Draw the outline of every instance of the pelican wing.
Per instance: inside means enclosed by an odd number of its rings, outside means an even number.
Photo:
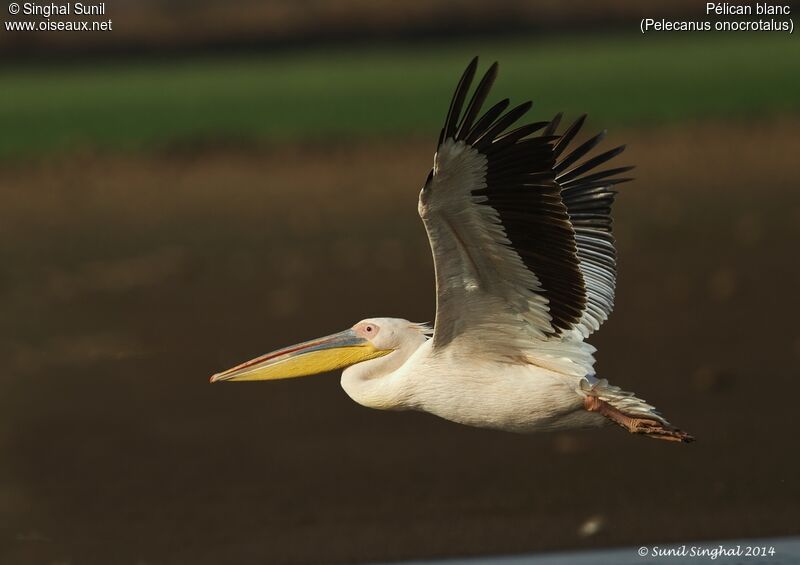
[[[433,168],[420,195],[419,210],[429,237],[435,263],[437,290],[437,310],[433,346],[438,349],[454,343],[487,356],[517,362],[538,361],[583,374],[591,372],[592,348],[581,342],[606,319],[612,308],[615,280],[615,254],[611,232],[610,208],[614,196],[613,185],[628,179],[616,177],[628,167],[597,172],[596,168],[624,150],[620,147],[580,162],[602,140],[602,133],[571,151],[566,151],[583,124],[583,117],[557,136],[559,115],[553,121],[528,124],[511,129],[532,105],[528,101],[507,111],[509,100],[502,100],[481,115],[481,110],[497,73],[497,63],[491,66],[464,107],[477,65],[477,58],[470,63],[456,88],[439,141]]]
[[[577,163],[604,139],[606,131],[599,133],[570,152],[565,151],[585,121],[585,114],[567,128],[554,146],[556,181],[561,189],[561,196],[566,208],[574,231],[580,268],[585,284],[587,303],[578,327],[584,338],[597,329],[612,311],[616,281],[616,254],[612,232],[612,207],[616,193],[613,186],[633,179],[619,176],[631,170],[631,166],[618,167],[597,171],[596,169],[624,151],[625,145],[608,150],[581,163]],[[561,117],[559,113],[551,123],[545,133],[555,132]]]

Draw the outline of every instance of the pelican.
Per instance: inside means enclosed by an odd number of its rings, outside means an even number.
[[[491,65],[466,102],[478,66],[477,56],[467,67],[456,88],[440,134],[432,168],[419,194],[418,211],[427,232],[434,261],[437,299],[434,329],[403,319],[380,317],[364,319],[342,332],[277,350],[212,376],[211,382],[287,379],[342,369],[341,387],[357,403],[373,409],[423,411],[460,424],[523,433],[601,426],[612,422],[633,433],[667,441],[690,442],[693,437],[675,427],[647,402],[595,375],[593,349],[585,340],[606,320],[613,307],[616,277],[616,263],[611,214],[616,185],[632,179],[622,176],[634,167],[598,168],[623,152],[624,145],[587,157],[603,138],[605,131],[570,149],[585,120],[585,114],[558,134],[561,113],[550,120],[514,126],[532,106],[529,101],[509,109],[508,98],[481,112],[498,72],[498,63]]]

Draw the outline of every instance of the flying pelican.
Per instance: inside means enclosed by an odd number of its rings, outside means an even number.
[[[211,382],[286,379],[342,369],[341,386],[356,403],[375,409],[424,411],[461,424],[518,432],[529,432],[599,426],[611,421],[633,433],[663,440],[689,442],[694,438],[673,426],[647,402],[595,376],[593,347],[584,341],[612,311],[616,276],[616,255],[612,233],[611,207],[616,193],[613,186],[631,179],[620,176],[634,167],[597,168],[622,152],[624,145],[581,161],[604,137],[604,132],[567,151],[584,122],[585,114],[559,134],[560,113],[551,120],[511,127],[531,108],[531,101],[507,110],[507,98],[480,114],[497,74],[497,62],[488,69],[464,107],[477,67],[477,57],[470,62],[456,88],[439,139],[432,168],[419,195],[418,210],[427,231],[434,260],[437,298],[435,328],[395,318],[368,318],[342,332],[278,350],[211,376]]]

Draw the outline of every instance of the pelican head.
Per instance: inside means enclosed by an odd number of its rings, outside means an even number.
[[[312,375],[342,369],[357,364],[384,357],[402,357],[401,364],[409,355],[391,355],[401,350],[407,350],[408,334],[414,328],[421,328],[413,332],[424,337],[422,326],[407,321],[388,318],[375,318],[360,321],[351,328],[341,332],[287,347],[266,354],[214,375],[210,379],[211,383],[223,381],[252,381],[285,379]],[[396,365],[391,362],[380,365]]]

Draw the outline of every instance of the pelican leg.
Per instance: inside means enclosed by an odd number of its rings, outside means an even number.
[[[587,395],[584,400],[584,408],[591,412],[598,412],[616,424],[622,427],[631,433],[642,434],[650,438],[687,443],[694,441],[694,437],[670,425],[654,419],[630,416],[624,413],[607,402],[594,395]]]

